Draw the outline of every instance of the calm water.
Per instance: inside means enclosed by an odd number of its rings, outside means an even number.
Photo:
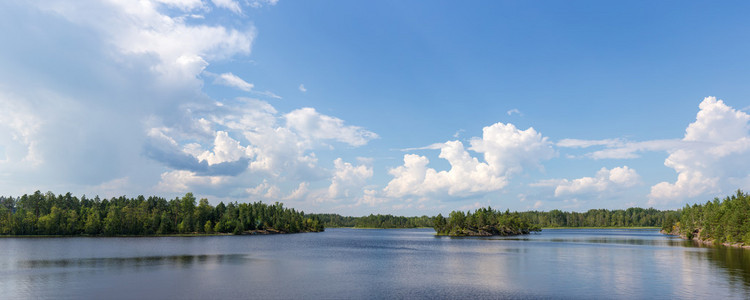
[[[731,298],[750,299],[750,250],[726,248],[696,247],[690,242],[662,235],[654,230],[549,230],[521,238],[434,238],[432,229],[390,230],[329,229],[323,233],[259,236],[107,238],[0,238],[0,299],[28,298],[123,299],[166,298],[260,298],[348,299],[397,298],[564,298],[578,299]]]

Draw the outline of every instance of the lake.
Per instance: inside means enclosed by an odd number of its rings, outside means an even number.
[[[435,237],[433,229],[362,230],[356,229],[329,229],[321,233],[257,236],[149,237],[107,238],[68,237],[64,238],[0,238],[0,299],[209,299],[218,298],[289,299],[345,299],[442,298],[611,299],[726,298],[750,299],[750,250],[721,247],[700,247],[691,242],[660,234],[655,230],[583,229],[552,229],[522,237],[462,238]]]

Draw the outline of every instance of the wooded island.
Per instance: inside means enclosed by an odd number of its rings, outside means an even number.
[[[461,211],[452,211],[447,219],[440,214],[434,218],[434,228],[438,235],[459,236],[491,236],[495,235],[506,236],[526,234],[536,231],[542,231],[539,226],[531,223],[517,212],[511,213],[507,209],[505,213],[493,210],[492,207],[475,209],[474,213],[469,212],[465,214]]]

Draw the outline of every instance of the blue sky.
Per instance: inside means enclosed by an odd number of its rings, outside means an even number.
[[[161,195],[172,198],[190,191],[211,201],[278,201],[308,212],[331,212],[349,215],[376,213],[428,215],[489,205],[514,210],[531,210],[651,207],[670,210],[750,187],[750,59],[750,5],[744,2],[703,3],[632,1],[618,3],[595,1],[475,1],[471,2],[174,0],[112,1],[7,1],[0,5],[0,162],[0,192],[6,195],[19,195],[37,190],[103,196]]]

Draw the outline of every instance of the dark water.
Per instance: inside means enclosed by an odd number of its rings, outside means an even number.
[[[155,299],[271,298],[320,299],[467,298],[670,299],[681,298],[750,299],[750,250],[728,248],[698,247],[690,242],[662,235],[654,230],[550,230],[520,238],[434,238],[432,229],[390,230],[329,229],[324,233],[260,236],[106,238],[0,238],[0,299],[72,298],[77,299]]]

